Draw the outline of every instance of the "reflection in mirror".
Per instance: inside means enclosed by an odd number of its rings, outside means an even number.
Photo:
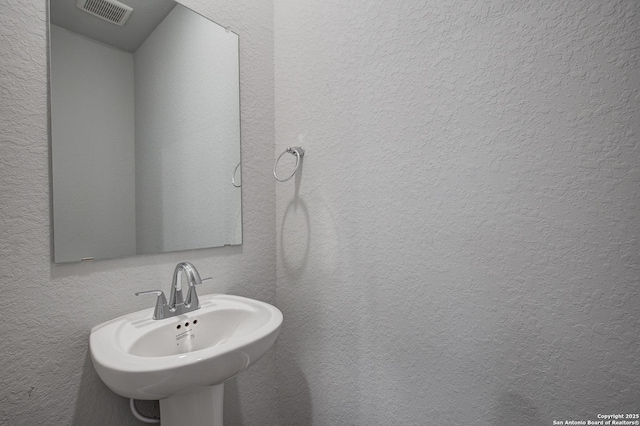
[[[54,257],[56,263],[78,261],[84,258],[96,259],[242,244],[241,190],[237,183],[241,172],[234,169],[240,161],[239,75],[238,35],[178,4],[165,0],[123,0],[133,11],[123,26],[81,10],[74,0],[50,0],[50,71]],[[86,0],[94,5],[112,0]],[[102,11],[118,7],[104,3]]]

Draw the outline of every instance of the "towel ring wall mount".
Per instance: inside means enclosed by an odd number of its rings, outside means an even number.
[[[273,174],[276,180],[280,182],[284,182],[290,180],[296,173],[299,167],[301,160],[304,156],[304,149],[301,147],[289,147],[279,155],[275,162],[273,170]],[[280,160],[286,152],[292,154],[296,156],[296,162],[295,167],[292,173],[287,177],[283,179],[279,178],[277,174],[277,167]]]

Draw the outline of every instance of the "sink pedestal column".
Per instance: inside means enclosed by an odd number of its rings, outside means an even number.
[[[214,386],[199,388],[187,393],[175,395],[169,398],[160,400],[160,406],[161,422],[162,426],[223,426],[223,409],[224,383]]]

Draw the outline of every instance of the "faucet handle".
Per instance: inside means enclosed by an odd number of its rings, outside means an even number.
[[[159,296],[164,294],[163,291],[159,290],[147,290],[149,291],[145,291],[137,292],[135,294],[136,296],[150,294],[154,294]]]
[[[157,295],[156,305],[154,310],[153,319],[155,320],[164,318],[164,310],[167,305],[167,301],[163,291],[159,290],[151,290],[147,291],[135,292],[136,296],[142,295],[146,295],[150,294]]]

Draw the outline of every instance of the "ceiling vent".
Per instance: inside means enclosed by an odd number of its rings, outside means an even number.
[[[120,26],[124,25],[133,11],[132,8],[115,0],[77,0],[76,5],[78,8],[93,15]]]

